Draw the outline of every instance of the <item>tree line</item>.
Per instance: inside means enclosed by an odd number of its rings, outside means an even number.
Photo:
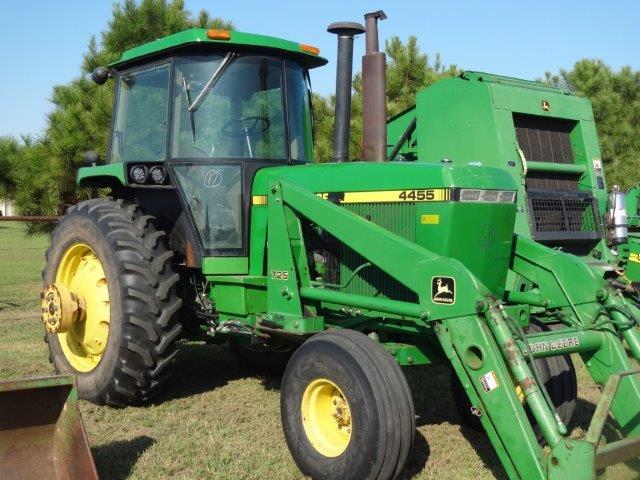
[[[84,152],[95,149],[103,159],[106,155],[114,89],[96,86],[88,77],[94,68],[116,60],[129,48],[191,27],[234,29],[233,23],[212,16],[204,10],[193,16],[186,8],[183,0],[127,0],[116,5],[99,43],[95,37],[90,39],[78,77],[67,84],[54,87],[51,97],[54,109],[48,116],[46,131],[39,137],[0,137],[0,197],[11,197],[18,213],[28,215],[54,215],[63,213],[67,207],[95,193],[75,186],[75,172],[83,163]],[[627,67],[614,71],[600,59],[582,59],[569,70],[546,74],[540,81],[567,88],[591,101],[598,130],[603,161],[609,182],[627,187],[637,182],[640,163],[640,72]],[[421,50],[416,37],[410,36],[406,42],[395,36],[384,42],[388,58],[387,81],[388,115],[395,115],[413,104],[417,92],[442,78],[457,76],[463,71],[455,65],[445,65],[437,54],[433,59]],[[315,156],[319,161],[331,159],[333,115],[336,98],[313,94]],[[351,155],[354,160],[360,158],[362,96],[361,77],[359,73],[353,80]]]

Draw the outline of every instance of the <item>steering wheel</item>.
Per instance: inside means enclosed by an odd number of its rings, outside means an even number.
[[[250,116],[246,117],[242,117],[228,122],[222,127],[222,132],[225,136],[237,138],[245,137],[266,131],[270,127],[271,121],[265,116]]]

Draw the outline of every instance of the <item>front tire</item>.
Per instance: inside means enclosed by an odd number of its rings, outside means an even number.
[[[289,449],[302,473],[316,479],[386,480],[396,478],[402,471],[412,444],[415,430],[415,416],[412,398],[405,378],[396,362],[379,344],[361,333],[349,330],[330,330],[314,336],[296,350],[286,368],[281,389],[281,411],[283,427]]]
[[[71,207],[59,222],[51,237],[51,244],[46,254],[46,265],[43,275],[44,288],[54,283],[82,298],[86,312],[81,320],[76,320],[66,332],[54,333],[47,331],[45,337],[56,372],[76,375],[80,396],[94,403],[120,406],[144,403],[156,395],[169,378],[172,364],[177,353],[175,342],[182,328],[174,317],[182,302],[174,293],[178,277],[171,267],[172,252],[167,249],[165,233],[154,228],[151,216],[145,215],[137,205],[118,200],[92,199]]]

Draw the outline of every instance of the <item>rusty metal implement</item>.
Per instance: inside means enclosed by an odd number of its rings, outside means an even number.
[[[68,480],[77,479],[90,480],[99,479],[85,433],[77,403],[78,397],[73,377],[69,376],[48,377],[0,382],[0,478],[4,480]]]

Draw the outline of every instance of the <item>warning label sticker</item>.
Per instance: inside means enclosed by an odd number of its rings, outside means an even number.
[[[497,377],[493,371],[491,371],[486,374],[480,377],[480,381],[483,388],[485,392],[489,392],[499,387],[499,383]]]
[[[596,175],[602,175],[602,163],[600,158],[593,158],[592,161],[593,167],[596,173]]]

